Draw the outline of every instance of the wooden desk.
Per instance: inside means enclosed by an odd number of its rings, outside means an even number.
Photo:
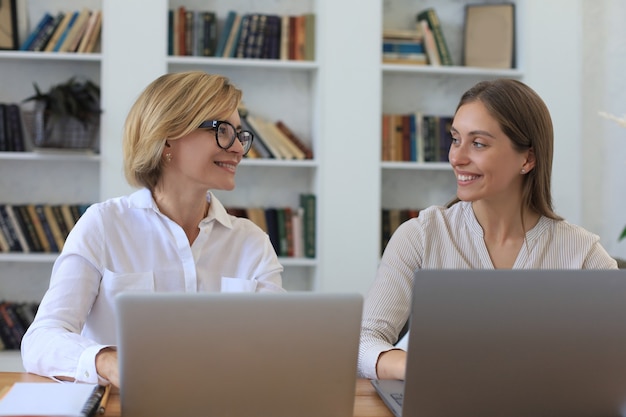
[[[357,380],[355,400],[354,417],[394,417],[378,396],[369,381],[364,379]],[[33,374],[14,372],[0,372],[0,389],[15,382],[51,382],[51,380]],[[120,417],[121,415],[119,391],[116,390],[111,393],[104,417]]]

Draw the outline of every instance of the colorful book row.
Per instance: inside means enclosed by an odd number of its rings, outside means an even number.
[[[381,212],[381,254],[382,254],[395,230],[404,222],[419,215],[419,209],[383,209]]]
[[[448,153],[452,139],[451,132],[452,116],[426,115],[419,112],[407,114],[382,114],[382,161],[435,162],[448,162]]]
[[[316,257],[315,215],[316,199],[314,194],[300,194],[300,206],[296,208],[288,207],[271,207],[267,208],[253,207],[242,208],[238,207],[228,207],[227,211],[232,215],[249,219],[267,233],[278,257],[311,258]]]
[[[0,103],[0,152],[25,151],[25,146],[24,133],[21,110],[18,104],[14,103]]]
[[[21,45],[19,50],[26,51],[58,52],[91,53],[99,51],[102,25],[102,10],[92,10],[88,8],[72,11],[54,13],[46,12]]]
[[[230,10],[221,23],[221,30],[218,31],[218,19],[215,12],[192,10],[181,6],[169,10],[168,19],[168,54],[175,56],[208,56],[238,58],[274,59],[289,60],[314,60],[315,38],[315,16],[312,12],[300,15],[284,15],[253,13],[238,13]]]
[[[30,302],[24,302],[2,301],[0,304],[0,350],[19,350],[23,336],[30,325],[33,321],[39,305],[38,303]]]
[[[57,205],[43,204],[0,204],[0,252],[42,253],[59,253],[63,247],[66,238],[77,221],[90,204],[61,204]]]

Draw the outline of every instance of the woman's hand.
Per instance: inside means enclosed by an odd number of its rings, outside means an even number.
[[[405,379],[406,361],[406,352],[398,349],[394,349],[382,353],[379,357],[376,367],[377,375],[378,379],[392,379],[403,380]]]
[[[119,367],[117,350],[113,348],[109,347],[101,350],[96,356],[96,368],[98,375],[108,380],[113,385],[119,389]]]

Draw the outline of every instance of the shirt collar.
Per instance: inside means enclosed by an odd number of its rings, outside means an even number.
[[[208,191],[207,194],[207,201],[210,203],[208,215],[200,224],[210,223],[214,219],[227,228],[231,228],[233,227],[230,216],[220,201],[215,196],[212,192]],[[129,196],[129,204],[131,208],[148,209],[152,209],[156,212],[160,212],[156,204],[149,189],[143,188],[136,191]]]

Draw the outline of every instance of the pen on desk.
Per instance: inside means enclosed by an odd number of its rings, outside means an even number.
[[[112,386],[113,385],[110,384],[106,385],[104,393],[100,402],[100,405],[98,410],[99,414],[104,414]]]

